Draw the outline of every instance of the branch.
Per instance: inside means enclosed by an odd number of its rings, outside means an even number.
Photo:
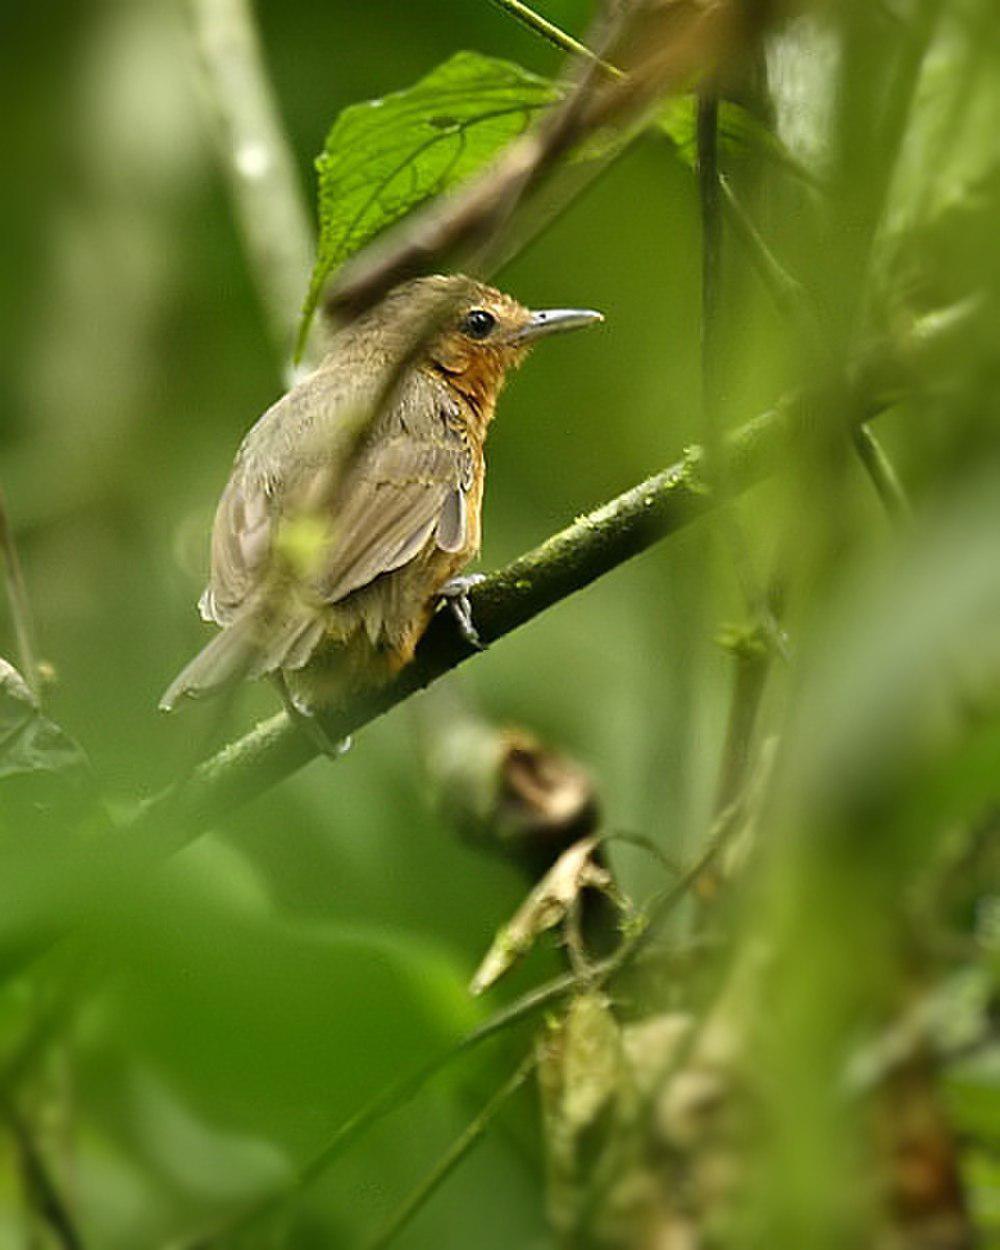
[[[469,592],[473,613],[483,644],[492,643],[709,511],[717,503],[699,473],[700,449],[692,448],[675,464],[579,519],[530,552],[492,574]],[[143,804],[127,828],[131,837],[169,838],[170,850],[186,844],[221,818],[297,771],[317,754],[316,745],[281,712],[266,721],[198,767],[180,789],[170,789]],[[851,369],[849,419],[857,425],[897,402],[922,372],[943,368],[954,345],[968,335],[984,308],[979,301],[968,300],[917,319],[903,342],[873,350]],[[477,653],[468,646],[445,614],[438,614],[421,641],[414,659],[392,683],[324,716],[323,725],[334,741],[347,737]],[[808,393],[790,398],[729,434],[723,442],[728,486],[735,492],[744,491],[776,471],[797,435],[809,430],[816,397]]]
[[[676,463],[582,517],[532,551],[490,575],[470,592],[473,614],[483,645],[492,643],[704,514],[717,503],[698,471],[702,452],[694,447]],[[211,824],[297,771],[317,754],[316,745],[280,712],[197,768],[180,791],[169,790],[144,804],[131,826],[134,833],[170,826],[173,844],[182,845]],[[391,683],[323,716],[323,727],[334,742],[347,737],[477,653],[454,628],[446,613],[437,615],[421,641],[414,660]],[[814,405],[801,396],[763,414],[726,437],[727,483],[736,491],[748,489],[778,468],[781,451],[807,419]],[[892,392],[851,407],[862,421],[895,398]],[[895,371],[887,370],[883,385],[890,386]]]
[[[260,49],[249,0],[190,0],[194,32],[201,58],[206,90],[215,115],[218,153],[229,183],[250,263],[269,324],[271,335],[282,359],[288,359],[314,252],[312,232],[294,161],[280,121]]]

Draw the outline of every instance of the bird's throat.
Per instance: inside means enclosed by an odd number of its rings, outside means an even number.
[[[468,368],[456,373],[438,365],[439,374],[459,400],[462,410],[467,413],[478,433],[483,436],[494,415],[497,399],[504,383],[504,370]]]

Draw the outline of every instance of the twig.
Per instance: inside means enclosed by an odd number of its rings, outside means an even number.
[[[4,497],[0,490],[0,558],[3,562],[7,595],[15,633],[20,671],[25,681],[37,699],[41,699],[41,686],[37,651],[34,640],[34,626],[22,570]]]
[[[778,309],[793,321],[805,317],[811,327],[815,322],[815,316],[810,305],[805,287],[789,273],[774,255],[725,176],[720,174],[719,184],[722,194],[722,202],[730,224],[745,247],[750,260]]]
[[[283,130],[259,45],[249,0],[189,0],[195,35],[201,57],[206,87],[216,118],[216,137],[221,161],[231,186],[233,201],[274,344],[283,360],[288,359],[314,252],[312,231],[288,142]]]
[[[585,516],[476,586],[469,595],[482,642],[493,642],[701,516],[717,503],[700,472],[700,452],[693,448],[678,462]],[[184,845],[205,828],[299,769],[317,754],[315,745],[280,712],[199,766],[180,800],[169,790],[144,804],[128,828],[133,837],[170,824],[174,845]],[[914,328],[911,339],[893,350],[874,351],[855,370],[851,418],[861,423],[896,401],[923,359],[935,359],[980,310],[977,304],[964,304],[957,309],[931,314]],[[478,652],[473,651],[441,613],[421,641],[415,660],[391,683],[324,717],[324,726],[335,741],[348,736]],[[725,440],[728,479],[735,491],[745,490],[773,473],[781,464],[782,452],[810,420],[816,398],[808,394],[792,397],[733,432]]]
[[[530,8],[519,0],[490,0],[493,4],[533,31],[554,46],[571,55],[575,55],[596,63],[611,76],[619,79],[624,77],[624,73],[615,66],[601,58],[591,49]]]
[[[536,1065],[536,1056],[533,1051],[522,1062],[507,1081],[494,1094],[434,1167],[407,1197],[380,1232],[367,1243],[366,1250],[385,1250],[431,1197],[478,1141],[512,1095],[523,1086]]]
[[[852,433],[853,444],[861,462],[869,476],[876,492],[890,518],[897,523],[909,521],[912,517],[912,507],[902,484],[890,460],[874,434],[865,423],[855,427]]]

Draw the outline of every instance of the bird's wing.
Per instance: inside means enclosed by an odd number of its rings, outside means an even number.
[[[335,510],[331,543],[316,588],[324,601],[333,603],[412,560],[432,537],[443,550],[461,551],[466,538],[466,495],[472,484],[472,459],[467,449],[442,443],[419,441],[412,435],[404,433],[380,444],[355,467]]]
[[[377,419],[341,483],[330,484],[330,451],[337,422],[336,403],[317,414],[314,393],[308,422],[296,418],[304,405],[293,391],[275,406],[248,436],[218,507],[212,540],[212,575],[201,602],[202,615],[221,624],[229,624],[261,586],[268,571],[278,525],[303,511],[309,514],[325,495],[323,548],[316,556],[309,587],[321,601],[332,603],[411,560],[432,537],[443,550],[458,551],[465,545],[468,523],[466,498],[473,479],[474,459],[455,419],[454,404],[442,383],[414,369],[402,384],[387,414]]]
[[[203,619],[224,625],[229,623],[261,582],[270,553],[273,523],[273,513],[266,483],[240,472],[237,465],[219,501],[212,534],[210,580],[198,604]]]

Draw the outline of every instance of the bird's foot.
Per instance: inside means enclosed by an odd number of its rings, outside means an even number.
[[[351,735],[337,741],[327,732],[318,715],[316,708],[291,691],[283,676],[278,675],[277,682],[286,711],[291,721],[307,735],[316,747],[319,753],[335,760],[348,752],[353,744]]]
[[[485,646],[480,637],[473,621],[471,605],[468,595],[468,591],[485,580],[485,575],[478,573],[453,578],[442,586],[439,591],[441,602],[449,608],[456,622],[461,635],[468,645],[478,650],[484,650]]]
[[[353,742],[351,734],[337,741],[327,732],[314,712],[305,712],[297,708],[293,715],[296,724],[309,736],[319,753],[333,760],[345,755],[352,748]]]

